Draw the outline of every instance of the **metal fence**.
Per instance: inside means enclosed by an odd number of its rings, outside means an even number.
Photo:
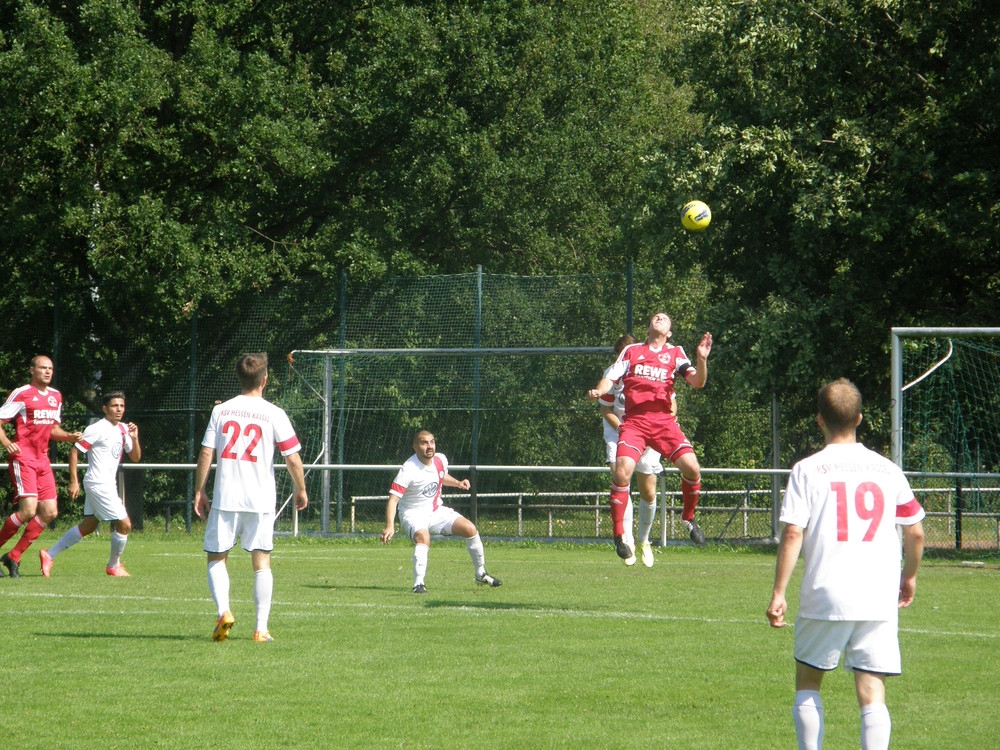
[[[478,466],[476,492],[445,492],[444,501],[476,522],[483,536],[494,538],[594,542],[611,540],[611,525],[607,505],[607,489],[563,492],[558,487],[567,475],[590,475],[606,485],[608,469],[601,467]],[[907,472],[915,494],[928,513],[924,523],[928,548],[992,551],[1000,550],[1000,474],[974,474]],[[758,470],[703,468],[703,489],[697,517],[710,543],[763,544],[776,540],[779,531],[778,516],[788,470]],[[319,498],[323,473],[338,471],[382,475],[386,494],[347,495],[342,509],[323,508],[323,502],[313,502],[304,512],[295,512],[290,503],[291,483],[279,464],[279,514],[275,529],[286,535],[375,536],[384,528],[388,486],[399,466],[377,465],[320,464],[307,467],[307,483],[312,498]],[[134,522],[148,512],[165,519],[165,531],[198,532],[201,526],[191,516],[191,499],[179,496],[166,507],[142,507],[142,500],[128,494],[129,477],[145,473],[149,482],[161,475],[171,475],[173,483],[184,484],[195,468],[193,464],[124,464],[122,474],[125,499]],[[688,539],[686,529],[679,521],[682,508],[678,473],[670,468],[659,477],[657,518],[651,537],[664,545]],[[490,492],[490,476],[530,472],[550,477],[542,489],[518,492]],[[342,515],[344,523],[337,531],[323,532],[323,516]],[[469,465],[450,466],[457,477],[470,473]]]

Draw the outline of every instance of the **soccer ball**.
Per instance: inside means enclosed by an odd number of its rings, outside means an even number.
[[[711,210],[707,204],[701,201],[696,200],[688,202],[684,205],[681,211],[681,223],[686,229],[694,231],[706,228],[711,223]]]

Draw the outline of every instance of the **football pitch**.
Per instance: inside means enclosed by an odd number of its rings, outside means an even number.
[[[463,543],[432,543],[425,596],[411,594],[411,544],[402,538],[385,547],[373,539],[278,539],[274,555],[275,588],[270,645],[251,642],[254,624],[249,556],[238,550],[229,557],[235,625],[227,642],[215,643],[209,638],[215,621],[199,534],[132,534],[124,559],[132,578],[106,577],[108,535],[87,539],[57,558],[51,580],[40,576],[36,550],[53,544],[58,534],[47,531],[22,562],[21,580],[0,579],[0,602],[7,645],[0,667],[4,696],[0,716],[0,738],[11,748],[646,748],[794,748],[792,629],[771,630],[764,616],[773,577],[774,550],[680,546],[657,549],[654,568],[624,567],[609,546],[540,545],[486,542],[488,570],[505,582],[501,588],[477,587]],[[924,560],[914,605],[900,614],[904,675],[889,680],[888,701],[893,723],[893,748],[996,748],[1000,731],[996,702],[1000,691],[1000,558]],[[824,682],[827,748],[858,747],[859,720],[851,675],[837,669]],[[801,562],[788,598],[794,616]]]

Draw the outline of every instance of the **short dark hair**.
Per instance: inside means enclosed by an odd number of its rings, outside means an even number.
[[[621,353],[622,350],[627,346],[637,343],[637,339],[629,333],[627,333],[617,339],[613,347],[616,355]]]
[[[425,428],[421,428],[414,431],[412,441],[412,445],[416,445],[418,441],[419,435],[423,433],[427,433],[433,437],[434,436],[433,432]]]
[[[124,391],[119,390],[115,390],[107,393],[102,396],[102,406],[107,406],[111,400],[118,398],[122,399],[124,401],[126,398]]]
[[[256,389],[261,385],[268,369],[268,353],[248,353],[241,356],[236,362],[236,375],[243,389],[248,391]]]
[[[862,397],[858,388],[849,380],[845,378],[840,378],[825,385],[819,390],[817,399],[818,407],[818,412],[827,428],[834,432],[842,432],[853,429],[857,425],[862,406]]]

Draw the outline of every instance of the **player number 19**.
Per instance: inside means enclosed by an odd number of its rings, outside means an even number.
[[[878,484],[871,482],[863,482],[856,487],[854,494],[854,507],[857,517],[870,523],[862,541],[869,542],[874,538],[884,513],[884,497],[881,489]],[[842,542],[848,541],[848,491],[846,482],[831,482],[831,489],[836,494],[837,512],[837,541]]]

